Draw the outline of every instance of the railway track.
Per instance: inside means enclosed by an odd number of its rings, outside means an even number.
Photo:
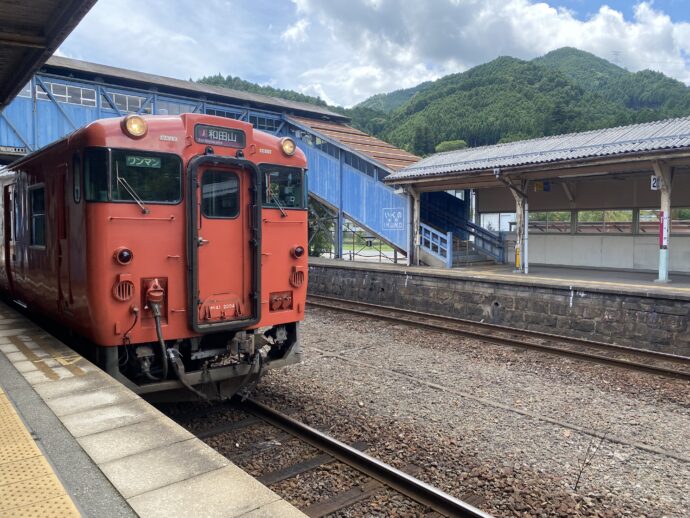
[[[444,516],[476,518],[490,518],[490,515],[478,509],[469,503],[454,497],[416,478],[409,473],[419,471],[417,466],[407,466],[403,472],[365,453],[366,444],[360,443],[349,445],[339,441],[328,435],[266,405],[253,399],[242,401],[234,400],[230,404],[216,407],[205,418],[214,423],[213,416],[225,408],[244,412],[249,416],[242,419],[211,425],[202,429],[191,430],[198,438],[206,440],[234,432],[241,433],[245,429],[263,422],[280,430],[279,440],[273,443],[279,451],[275,454],[280,455],[280,449],[287,446],[290,435],[322,452],[300,460],[287,467],[264,473],[257,479],[269,487],[285,480],[302,475],[332,462],[341,462],[367,477],[366,482],[316,502],[302,509],[309,517],[320,517],[330,515],[370,498],[383,489],[390,488],[431,510],[426,516]],[[173,417],[183,425],[185,421],[204,416],[203,408],[200,412],[193,412]],[[249,456],[265,452],[266,448],[255,451],[245,451],[237,459],[230,457],[233,461],[243,461]]]
[[[499,345],[533,349],[553,354],[679,379],[690,380],[690,358],[686,357],[600,342],[526,330],[409,310],[324,296],[308,295],[308,305],[329,309],[345,311],[350,313],[433,330],[450,333]]]

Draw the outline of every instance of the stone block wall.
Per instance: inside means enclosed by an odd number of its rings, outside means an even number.
[[[333,266],[309,265],[309,293],[332,296],[479,321],[660,351],[675,354],[690,356],[690,300],[671,297],[627,294],[612,291],[573,289],[562,287],[520,284],[516,282],[487,281],[389,269],[371,269]]]

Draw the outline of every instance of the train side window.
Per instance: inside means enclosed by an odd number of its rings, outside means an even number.
[[[108,201],[108,150],[103,148],[91,148],[86,150],[84,161],[84,174],[85,196],[85,201]]]
[[[208,218],[236,218],[239,212],[239,178],[235,173],[224,171],[208,170],[203,173],[201,184],[202,210],[204,216]]]
[[[72,165],[73,175],[73,197],[76,204],[80,203],[81,199],[81,157],[77,152],[73,157]]]
[[[29,196],[31,216],[30,219],[30,235],[31,239],[30,244],[33,246],[45,246],[46,242],[45,237],[45,189],[43,185],[38,186],[29,187]]]

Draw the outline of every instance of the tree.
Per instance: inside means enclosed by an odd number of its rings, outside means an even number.
[[[463,140],[446,140],[448,141],[443,141],[436,145],[435,150],[437,153],[456,150],[463,149],[467,147],[467,142]]]
[[[430,129],[427,124],[423,124],[416,127],[412,143],[413,153],[424,156],[434,152],[435,147],[433,137]]]

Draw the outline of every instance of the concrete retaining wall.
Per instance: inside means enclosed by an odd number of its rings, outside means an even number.
[[[433,313],[577,337],[690,356],[690,301],[672,296],[653,296],[591,289],[587,290],[530,285],[501,281],[488,282],[435,274],[422,274],[389,268],[371,269],[339,266],[310,265],[309,292],[318,295],[327,295]]]

